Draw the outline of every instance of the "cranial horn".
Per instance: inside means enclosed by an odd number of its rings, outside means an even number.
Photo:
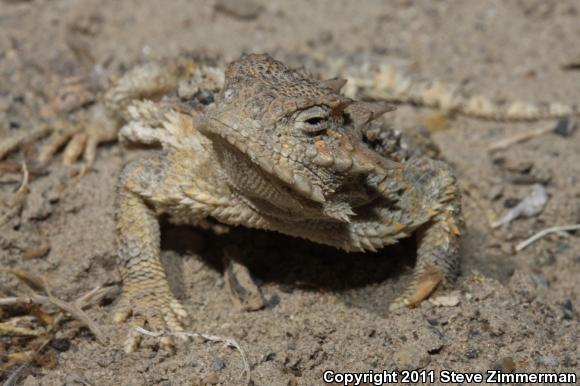
[[[337,116],[341,116],[348,106],[349,106],[353,103],[356,103],[352,100],[348,99],[340,99],[335,105],[331,105],[332,110],[331,114],[336,117]]]
[[[334,92],[338,93],[346,83],[347,81],[346,79],[336,78],[335,79],[331,79],[322,81],[325,87],[329,88],[330,89]]]
[[[346,107],[345,112],[349,114],[354,124],[355,128],[359,129],[374,120],[378,118],[387,112],[395,110],[396,106],[387,102],[356,102]]]

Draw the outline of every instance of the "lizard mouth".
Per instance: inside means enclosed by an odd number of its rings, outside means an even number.
[[[322,187],[322,179],[315,172],[304,165],[291,160],[278,149],[270,146],[265,142],[251,136],[244,128],[248,125],[260,126],[255,120],[248,120],[239,125],[231,125],[215,117],[210,117],[211,121],[206,123],[201,130],[204,134],[214,141],[223,141],[245,155],[252,164],[256,165],[269,176],[273,176],[302,197],[320,204],[326,203],[326,199]],[[250,133],[260,132],[261,127],[253,127]]]

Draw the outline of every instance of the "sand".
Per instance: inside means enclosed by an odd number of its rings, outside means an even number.
[[[255,386],[321,385],[324,370],[343,372],[433,370],[438,383],[441,370],[483,372],[492,369],[521,372],[579,372],[580,240],[577,235],[546,237],[515,254],[514,245],[548,226],[580,223],[580,129],[566,137],[550,133],[490,155],[486,149],[491,143],[518,133],[556,125],[556,120],[516,123],[484,121],[462,116],[443,118],[426,109],[404,105],[387,118],[399,127],[430,126],[434,118],[444,121],[433,137],[467,189],[463,202],[467,228],[462,248],[463,264],[455,291],[439,293],[416,309],[388,312],[388,305],[408,283],[413,264],[413,241],[370,255],[352,255],[274,234],[240,229],[220,237],[191,228],[163,224],[163,260],[170,276],[172,288],[192,316],[191,331],[235,338],[247,353]],[[243,1],[243,6],[216,6],[215,1],[0,1],[0,138],[31,128],[31,115],[38,114],[35,95],[54,76],[85,75],[95,70],[114,74],[142,60],[171,57],[188,50],[230,60],[245,52],[266,52],[299,65],[303,58],[362,57],[370,54],[402,65],[423,76],[458,84],[467,90],[499,99],[580,102],[580,71],[562,67],[580,59],[580,7],[576,1],[363,1]],[[43,175],[32,179],[24,209],[0,228],[0,266],[21,269],[45,277],[56,297],[70,301],[98,285],[116,281],[113,210],[116,180],[124,163],[143,154],[112,143],[100,147],[93,171],[75,180],[57,156]],[[201,379],[228,385],[242,384],[240,355],[233,348],[199,339],[179,345],[175,355],[158,351],[150,338],[139,352],[124,354],[121,344],[129,327],[112,323],[111,316],[115,304],[113,299],[86,310],[110,341],[106,347],[99,345],[92,334],[76,321],[66,320],[57,332],[58,344],[52,343],[54,363],[34,366],[19,382],[24,385],[193,385]],[[268,308],[255,312],[237,311],[224,287],[220,255],[228,242],[243,246],[247,263],[269,301]],[[487,207],[500,215],[528,194],[534,181],[543,183],[550,198],[543,212],[492,231],[482,209]],[[19,173],[1,173],[0,178],[0,203],[10,199],[20,180]],[[24,292],[25,286],[6,273],[0,272],[0,298]],[[26,350],[28,340],[0,336],[0,355]],[[0,308],[0,319],[14,316],[14,309]],[[16,162],[23,157],[17,152],[7,159]],[[0,377],[6,380],[14,366]],[[47,244],[48,253],[37,252]]]

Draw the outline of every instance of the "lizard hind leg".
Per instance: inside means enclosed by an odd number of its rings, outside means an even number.
[[[234,302],[239,309],[243,311],[256,311],[266,307],[266,301],[258,285],[253,280],[247,267],[238,261],[241,257],[241,251],[233,245],[228,245],[224,251],[224,282]]]

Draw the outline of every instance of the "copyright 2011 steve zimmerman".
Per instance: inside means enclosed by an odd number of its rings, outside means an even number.
[[[323,380],[325,384],[342,385],[349,386],[398,384],[437,383],[502,384],[544,384],[548,383],[557,384],[577,384],[577,374],[563,372],[559,373],[553,372],[523,372],[519,373],[503,372],[499,370],[489,370],[485,373],[460,372],[448,370],[437,371],[433,370],[410,370],[377,372],[370,370],[366,372],[343,372],[327,370],[323,374]]]

